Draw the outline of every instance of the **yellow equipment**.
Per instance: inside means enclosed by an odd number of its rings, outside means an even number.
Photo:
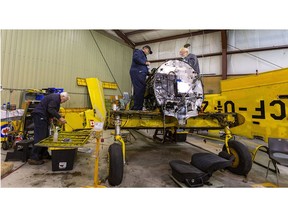
[[[235,112],[240,113],[245,119],[245,123],[240,126],[231,129],[232,133],[241,136],[249,138],[260,138],[267,142],[269,137],[282,138],[288,138],[288,67],[284,69],[277,70],[256,75],[252,75],[239,78],[225,80],[221,81],[221,94],[206,95],[203,104],[203,112],[213,112],[220,113]]]
[[[187,129],[222,129],[226,131],[225,150],[230,153],[229,141],[232,137],[229,129],[242,124],[246,121],[243,116],[237,113],[233,112],[228,113],[202,112],[195,116],[187,119],[185,124],[172,116],[167,116],[157,109],[153,111],[142,111],[120,110],[117,109],[109,110],[106,116],[106,112],[102,84],[97,78],[87,78],[85,82],[81,80],[82,83],[86,83],[88,89],[91,102],[93,108],[80,113],[79,117],[75,117],[76,113],[68,109],[62,112],[62,113],[69,124],[64,130],[73,130],[68,126],[70,125],[74,128],[92,128],[96,122],[105,122],[105,127],[115,129],[115,143],[110,146],[108,151],[109,165],[109,173],[108,180],[110,185],[118,185],[122,182],[125,159],[125,155],[126,149],[124,140],[121,135],[121,129],[156,129],[155,131],[154,138],[158,138],[158,134],[162,135],[162,141],[164,142],[169,139],[185,141],[188,132]],[[237,148],[232,153],[237,158],[235,167],[237,170],[238,174],[247,175],[247,166],[250,171],[252,163],[249,159],[251,156],[248,150],[239,152]],[[243,163],[246,168],[245,173],[241,173]],[[239,164],[239,158],[244,161]],[[116,104],[120,103],[114,100]],[[91,125],[91,121],[95,122]]]
[[[184,141],[188,132],[186,129],[223,130],[225,134],[225,141],[223,149],[234,156],[235,160],[232,166],[232,172],[242,175],[247,175],[251,168],[253,158],[247,148],[241,143],[234,141],[231,142],[232,134],[248,137],[249,138],[260,137],[267,141],[268,137],[288,138],[287,108],[288,100],[288,69],[283,69],[275,71],[233,79],[221,81],[221,94],[205,95],[201,110],[198,116],[188,118],[185,124],[179,124],[179,122],[175,117],[163,115],[163,112],[157,109],[153,111],[109,110],[106,118],[105,104],[100,82],[93,80],[86,82],[92,104],[93,110],[88,110],[84,112],[84,125],[89,127],[87,119],[101,122],[105,122],[106,128],[111,128],[115,129],[115,143],[111,145],[108,151],[109,165],[109,173],[108,180],[111,185],[120,185],[123,175],[123,167],[125,163],[125,143],[121,135],[121,129],[155,129],[154,139],[158,137],[159,133],[163,136],[162,141],[164,142],[168,139],[176,140],[180,137],[185,138],[180,141]]]
[[[80,131],[68,132],[63,131],[59,132],[59,133],[57,141],[53,140],[53,136],[50,136],[40,141],[40,142],[34,145],[38,146],[52,148],[70,149],[74,148],[75,149],[83,146],[88,140],[90,138],[91,130],[78,130]]]
[[[61,108],[60,113],[65,118],[69,125],[65,125],[65,131],[72,131],[76,129],[89,129],[93,128],[96,122],[105,122],[106,116],[106,112],[102,82],[95,78],[77,78],[77,82],[84,86],[87,86],[91,103],[92,105],[92,109],[76,108],[68,109]]]

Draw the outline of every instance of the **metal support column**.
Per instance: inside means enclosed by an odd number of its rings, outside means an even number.
[[[227,78],[227,34],[226,30],[221,30],[221,34],[222,50],[222,80],[226,80]]]

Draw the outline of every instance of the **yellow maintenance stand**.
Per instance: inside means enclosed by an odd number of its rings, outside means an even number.
[[[252,166],[252,162],[251,155],[246,147],[240,143],[231,139],[232,137],[230,129],[244,123],[244,117],[236,113],[202,113],[195,117],[189,118],[184,126],[179,124],[177,119],[173,117],[163,116],[160,111],[111,111],[107,124],[108,128],[115,128],[115,142],[110,146],[108,151],[109,157],[109,174],[108,178],[109,184],[114,186],[121,184],[125,162],[125,143],[121,135],[121,129],[155,129],[154,139],[158,138],[163,142],[168,141],[185,141],[189,129],[221,129],[225,130],[225,143],[223,150],[227,151],[229,154],[233,154],[236,159],[232,166],[231,171],[241,175],[247,175]],[[178,130],[181,130],[180,140],[177,139],[179,135]],[[184,140],[183,137],[183,132],[184,134]],[[161,138],[159,138],[160,134]]]
[[[235,112],[227,112],[223,113],[213,112],[200,112],[198,116],[189,118],[184,125],[179,125],[179,121],[175,118],[170,116],[165,116],[161,111],[157,109],[153,111],[143,111],[121,110],[118,109],[110,110],[106,113],[102,82],[95,78],[89,78],[85,79],[81,78],[78,83],[81,81],[81,85],[87,86],[92,106],[93,108],[80,113],[82,125],[79,125],[79,120],[77,120],[79,126],[77,127],[75,122],[73,123],[73,128],[91,128],[98,122],[105,122],[105,128],[111,129],[115,129],[114,138],[115,142],[109,146],[108,153],[108,160],[109,170],[108,181],[110,185],[115,186],[121,184],[123,176],[126,154],[126,145],[122,137],[121,130],[124,129],[155,129],[154,139],[159,139],[163,142],[170,141],[185,141],[189,129],[196,129],[194,130],[202,129],[225,130],[226,139],[223,149],[234,156],[236,158],[231,169],[232,172],[242,175],[247,175],[251,168],[252,164],[251,155],[246,147],[242,144],[231,139],[232,137],[230,129],[243,124],[245,122],[245,118],[240,114]],[[70,116],[69,112],[65,109],[65,117],[69,123],[75,118],[74,114]],[[95,160],[95,169],[98,169],[98,162]],[[98,177],[93,180],[98,179]]]

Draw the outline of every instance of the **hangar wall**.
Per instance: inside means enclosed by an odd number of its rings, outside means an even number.
[[[63,105],[65,107],[88,107],[90,104],[87,94],[87,88],[76,85],[76,77],[88,78],[89,77],[97,77],[102,81],[114,82],[114,81],[97,47],[89,30],[1,30],[1,83],[2,87],[1,96],[2,103],[10,101],[12,103],[19,104],[21,90],[26,89],[38,89],[50,87],[62,88],[71,94],[71,100]],[[113,74],[119,85],[122,92],[126,91],[130,92],[131,86],[130,79],[125,78],[128,76],[131,63],[132,49],[127,46],[109,38],[96,31],[92,32]],[[105,90],[105,94],[119,94],[119,90]]]
[[[250,74],[255,74],[257,69],[259,73],[278,69],[288,67],[288,49],[277,49],[279,50],[274,50],[236,54],[231,54],[227,56],[227,72],[228,78]],[[148,56],[148,60],[153,60],[173,58],[179,57],[179,50],[185,43],[191,43],[190,52],[197,55],[202,55],[221,52],[221,32],[216,32],[214,33],[206,34],[173,40],[154,43],[149,44],[151,47],[154,53]],[[288,45],[288,30],[227,30],[228,51],[241,50],[268,47]],[[200,70],[203,77],[204,87],[205,93],[219,93],[222,70],[222,58],[220,54],[219,56],[203,57],[198,57]],[[157,68],[162,62],[151,63],[150,68]],[[142,46],[138,46],[137,48],[142,48]]]
[[[278,50],[275,50],[256,52],[228,55],[228,75],[243,74],[254,74],[257,69],[259,73],[278,69],[288,67],[288,49],[282,49]],[[247,49],[268,47],[279,46],[288,44],[288,30],[230,30],[227,32],[228,44],[228,51],[231,51],[239,49],[243,50]]]

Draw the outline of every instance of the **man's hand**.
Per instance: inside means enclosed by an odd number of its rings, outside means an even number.
[[[59,120],[61,124],[66,124],[67,122],[62,116]]]
[[[148,66],[150,65],[150,62],[147,61],[145,64]]]

